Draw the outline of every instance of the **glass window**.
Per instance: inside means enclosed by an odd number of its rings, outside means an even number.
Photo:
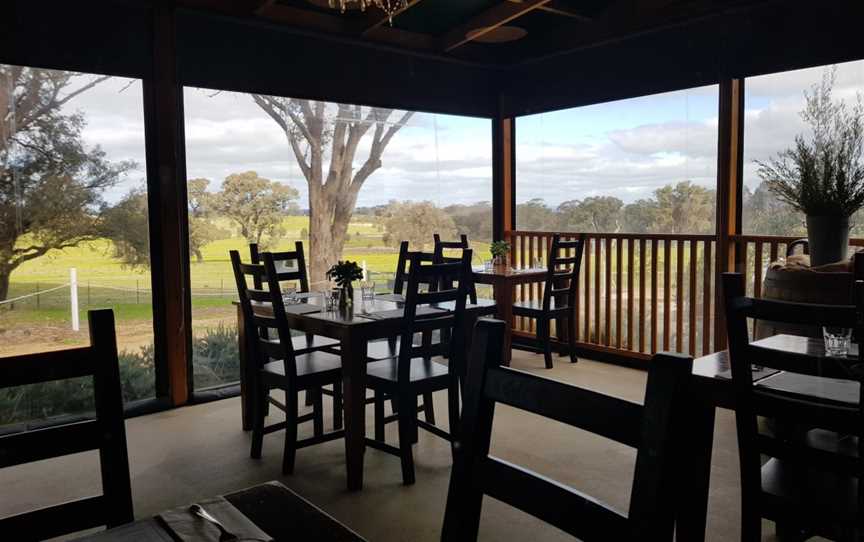
[[[313,289],[326,287],[325,270],[338,259],[349,259],[364,265],[378,292],[390,289],[400,240],[410,240],[416,248],[431,250],[433,232],[449,239],[465,232],[478,252],[487,253],[491,232],[491,133],[490,120],[380,109],[340,104],[190,88],[184,89],[191,262],[194,372],[196,390],[239,380],[236,346],[236,311],[230,301],[237,296],[227,251],[237,248],[248,261],[250,241],[258,243],[262,249],[290,250],[298,240],[303,242]]]
[[[807,102],[805,94],[814,95],[815,86],[827,81],[830,85],[830,98],[835,102],[842,100],[851,108],[857,99],[856,94],[864,90],[864,60],[847,63],[772,74],[748,78],[745,83],[744,174],[743,231],[750,234],[806,237],[805,217],[783,201],[768,188],[759,172],[761,164],[766,164],[794,145],[796,136],[801,135],[809,140],[813,130],[801,116]],[[859,219],[853,218],[853,236],[864,231]]]
[[[718,86],[708,86],[517,118],[516,130],[517,228],[523,230],[569,231],[608,233],[712,233],[714,229],[716,171]]]
[[[123,386],[126,402],[152,397],[155,386],[142,89],[140,80],[4,65],[0,65],[0,217],[0,346],[0,357],[88,344],[87,309],[110,307],[115,313]],[[0,390],[0,424],[53,417],[85,410],[92,405],[92,391],[88,382],[64,382]]]

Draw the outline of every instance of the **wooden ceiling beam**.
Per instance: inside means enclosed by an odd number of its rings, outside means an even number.
[[[558,0],[551,0],[548,4],[538,7],[537,9],[544,12],[562,16],[578,20],[582,22],[592,22],[594,18],[574,10],[571,6],[564,5]],[[513,3],[523,3],[525,0],[507,0]]]
[[[526,0],[520,3],[515,3],[508,1],[498,4],[449,31],[444,37],[442,46],[443,52],[451,52],[455,49],[525,14],[538,9],[550,3],[552,0]],[[475,33],[469,35],[471,31]]]

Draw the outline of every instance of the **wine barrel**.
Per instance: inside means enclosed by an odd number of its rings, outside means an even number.
[[[766,299],[805,303],[849,305],[853,302],[854,275],[848,265],[835,265],[812,268],[799,265],[786,265],[774,263],[767,269],[763,284],[762,297]],[[758,339],[782,333],[822,338],[822,330],[813,326],[803,326],[762,320],[755,323],[754,337]]]

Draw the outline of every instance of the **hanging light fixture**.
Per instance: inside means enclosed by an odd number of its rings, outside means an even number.
[[[390,26],[393,26],[393,17],[399,12],[407,8],[407,0],[374,0],[376,6],[387,14]]]
[[[393,21],[393,17],[402,10],[407,8],[407,0],[328,0],[330,8],[334,9],[338,7],[343,14],[347,9],[351,9],[352,4],[356,5],[361,11],[365,11],[366,7],[374,5],[383,11],[388,17],[389,23],[392,27]]]

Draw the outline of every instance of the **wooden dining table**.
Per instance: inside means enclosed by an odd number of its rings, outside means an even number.
[[[249,521],[277,542],[300,542],[304,541],[337,542],[364,542],[363,538],[307,500],[280,483],[273,481],[224,495],[224,499]],[[170,525],[159,514],[77,539],[77,542],[173,542],[178,539],[171,531]],[[215,508],[205,509],[218,520],[224,521],[218,514]],[[190,516],[191,521],[197,520]]]
[[[735,398],[728,352],[723,350],[694,360],[688,405],[682,422],[686,428],[685,440],[679,448],[680,457],[675,465],[688,475],[680,478],[684,485],[675,493],[680,500],[677,504],[676,532],[679,540],[702,541],[705,537],[716,407],[735,410]],[[755,385],[793,396],[814,398],[825,401],[858,404],[858,382],[810,376],[764,368],[757,370],[754,366],[753,379]],[[826,358],[823,339],[819,339],[781,334],[755,341],[760,346]],[[857,355],[857,345],[853,345],[851,354]]]
[[[353,303],[347,310],[323,311],[323,296],[313,295],[304,298],[301,303],[286,306],[286,315],[290,329],[340,340],[340,352],[343,375],[343,397],[347,483],[349,490],[360,490],[363,485],[363,460],[367,442],[365,423],[367,345],[370,340],[396,337],[403,329],[402,303],[390,295],[378,297],[372,300],[363,300],[360,292],[355,291]],[[257,375],[256,364],[249,362],[255,359],[256,344],[254,331],[244,318],[242,309],[237,302],[238,327],[240,350],[240,380],[243,429],[250,430],[252,426],[252,413],[256,395]],[[476,303],[466,305],[464,324],[466,360],[474,322],[478,317],[494,314],[495,301],[479,298]],[[443,310],[453,310],[453,303],[444,303],[435,306]]]
[[[512,358],[513,302],[514,304],[516,286],[530,283],[543,281],[546,277],[548,270],[544,267],[522,268],[514,268],[506,264],[500,264],[490,268],[478,267],[473,269],[473,276],[475,283],[491,285],[494,291],[495,304],[498,318],[508,323],[508,330],[505,337],[504,354],[505,363],[509,365]]]

